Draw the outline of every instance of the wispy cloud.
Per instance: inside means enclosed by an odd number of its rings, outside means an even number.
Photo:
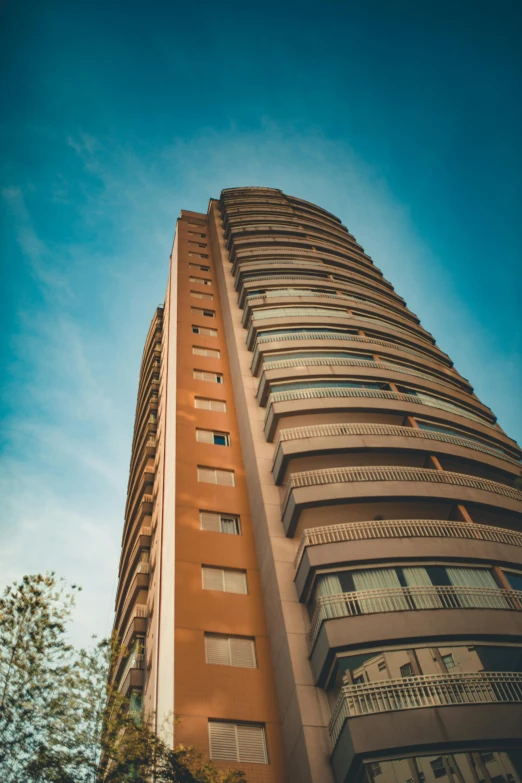
[[[28,571],[52,567],[85,587],[78,615],[77,634],[83,640],[93,631],[107,631],[117,569],[139,362],[148,323],[156,305],[163,299],[172,234],[181,207],[205,212],[209,196],[217,197],[223,187],[264,183],[320,204],[341,217],[437,339],[476,388],[479,395],[497,411],[510,434],[520,427],[519,412],[510,391],[520,385],[518,357],[500,351],[453,284],[451,272],[431,251],[413,223],[408,207],[397,200],[384,181],[347,146],[324,138],[317,130],[300,131],[266,121],[255,133],[231,129],[220,134],[209,129],[190,141],[178,139],[153,151],[80,132],[63,140],[64,155],[73,154],[82,174],[74,180],[65,169],[57,173],[53,213],[60,219],[65,204],[74,212],[67,217],[71,242],[57,243],[38,230],[30,206],[46,199],[47,193],[33,185],[28,199],[26,182],[2,191],[10,210],[17,239],[43,297],[20,310],[15,345],[20,360],[12,365],[7,391],[19,402],[7,423],[9,438],[3,462],[8,546],[2,552],[2,582]]]

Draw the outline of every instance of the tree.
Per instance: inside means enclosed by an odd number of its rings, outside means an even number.
[[[70,619],[77,587],[66,588],[65,582],[51,574],[27,576],[6,589],[0,601],[0,780],[4,783],[148,783],[153,780],[157,783],[245,783],[245,774],[236,770],[220,771],[194,748],[180,745],[173,749],[167,746],[154,731],[149,721],[132,709],[129,699],[120,693],[111,675],[117,662],[129,653],[114,640],[104,640],[94,644],[91,649],[76,651],[67,641],[67,624]]]

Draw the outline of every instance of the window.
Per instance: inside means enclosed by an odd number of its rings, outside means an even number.
[[[400,667],[400,673],[402,678],[414,676],[414,672],[413,667],[411,663],[408,663],[401,666]]]
[[[215,445],[226,446],[230,446],[230,437],[229,433],[206,430],[196,428],[196,439],[198,442]]]
[[[198,355],[205,356],[213,358],[220,358],[220,351],[216,349],[205,348],[200,346],[193,346],[192,351],[193,355]]]
[[[370,762],[369,765],[371,773],[374,777],[382,774],[382,771],[381,764],[377,762]]]
[[[188,256],[198,256],[202,258],[208,259],[208,254],[199,253],[189,252]]]
[[[210,267],[208,265],[204,265],[191,262],[189,262],[189,268],[194,269],[196,269],[200,271],[208,272],[210,271]],[[188,254],[191,255],[193,254]]]
[[[215,373],[198,370],[194,370],[194,379],[212,382],[220,384],[223,384],[223,376],[219,373]]]
[[[254,639],[243,637],[229,637],[225,635],[211,634],[205,634],[205,644],[206,664],[212,664],[248,668],[257,668],[256,661]]]
[[[209,309],[205,309],[193,307],[191,309],[193,313],[197,314],[199,316],[203,316],[213,318],[217,317],[216,316],[216,314],[214,310]]]
[[[202,585],[204,590],[218,591],[239,594],[247,594],[247,589],[246,572],[241,570],[223,569],[214,567],[202,566]]]
[[[189,281],[192,283],[197,284],[201,284],[207,286],[211,286],[213,282],[209,279],[191,276],[190,275]]]
[[[217,337],[218,333],[216,329],[194,325],[192,325],[192,333],[197,334],[215,337]]]
[[[268,764],[268,759],[264,726],[256,724],[237,723],[209,720],[209,734],[210,756],[211,760],[223,760],[252,763]]]
[[[290,391],[302,389],[337,388],[355,388],[364,389],[389,390],[388,383],[353,381],[346,381],[326,380],[314,381],[299,381],[284,383],[274,383],[271,390],[275,392],[286,391]]]
[[[188,234],[195,237],[202,238],[206,238],[206,234],[204,233],[200,233],[192,231],[188,231]]]
[[[200,466],[197,467],[198,482],[208,483],[231,487],[235,487],[235,475],[233,471],[219,469]]]
[[[385,670],[386,668],[386,664],[385,660],[382,660],[378,662],[378,670],[381,671]]]
[[[455,661],[452,654],[448,654],[442,655],[442,660],[445,665],[447,669],[455,667]]]
[[[194,403],[195,408],[217,412],[226,412],[226,402],[224,401],[212,399],[196,397]]]
[[[209,300],[213,300],[213,294],[196,291],[191,290],[190,295],[195,298]]]
[[[365,678],[363,673],[362,675],[356,676],[353,679],[353,684],[364,684],[365,682]]]
[[[439,778],[447,776],[447,772],[445,767],[443,757],[438,757],[429,763],[431,767],[435,778]]]
[[[190,240],[189,241],[189,245],[194,246],[201,248],[206,248],[208,244],[204,243],[200,243],[196,241]]]
[[[200,525],[202,530],[217,532],[235,535],[241,535],[240,518],[234,515],[204,511],[200,511]]]

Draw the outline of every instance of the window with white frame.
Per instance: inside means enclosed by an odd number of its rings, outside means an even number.
[[[197,291],[190,290],[190,295],[195,298],[207,300],[212,300],[214,299],[213,294]]]
[[[246,574],[245,570],[228,569],[206,566],[202,566],[202,586],[204,590],[218,591],[223,592],[239,594],[248,594]]]
[[[240,519],[238,516],[224,513],[211,512],[205,511],[199,511],[200,521],[200,526],[202,530],[235,535],[241,535]]]
[[[207,265],[199,264],[191,262],[189,262],[189,268],[195,269],[201,271],[209,272],[211,268]]]
[[[208,410],[216,412],[227,412],[226,403],[225,401],[207,398],[195,397],[194,403],[194,407],[199,409]]]
[[[247,763],[268,764],[268,758],[265,731],[265,727],[259,724],[237,723],[213,720],[209,720],[209,734],[210,758],[214,760],[233,761]]]
[[[196,440],[201,443],[223,446],[230,446],[230,437],[229,433],[196,428]]]
[[[254,639],[248,637],[228,636],[219,634],[205,633],[205,649],[206,663],[226,666],[248,668],[257,668]]]
[[[191,309],[194,314],[200,316],[212,318],[216,318],[216,312],[212,309],[192,307]]]
[[[194,370],[194,379],[222,384],[223,384],[223,375],[219,373],[215,373],[199,370]]]
[[[192,276],[190,276],[189,281],[194,284],[201,284],[207,286],[211,286],[213,282],[209,279]]]
[[[192,325],[192,333],[197,334],[215,337],[217,337],[218,333],[216,329],[196,325]]]
[[[198,482],[216,484],[222,486],[235,487],[235,475],[233,471],[203,466],[198,466],[197,469]]]
[[[193,354],[196,355],[206,356],[212,358],[220,358],[220,351],[216,349],[207,348],[199,346],[193,346],[192,351]]]

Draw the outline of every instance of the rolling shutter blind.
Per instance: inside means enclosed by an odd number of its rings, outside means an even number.
[[[196,429],[196,441],[209,444],[214,444],[214,433],[211,431],[200,429]]]
[[[224,591],[231,593],[246,594],[247,590],[246,573],[242,571],[214,568],[206,566],[202,566],[202,577],[203,589]]]
[[[214,721],[209,721],[210,757],[214,760],[224,760],[268,764],[264,727],[253,724],[237,724]]]
[[[247,668],[256,668],[255,650],[254,641],[251,639],[232,637],[229,639],[230,657],[230,665],[233,666]]]
[[[220,515],[216,513],[206,512],[200,512],[200,517],[201,529],[204,530],[216,532],[221,532],[221,519]]]
[[[209,664],[214,664],[230,666],[230,654],[229,641],[228,637],[213,635],[205,635],[205,644],[206,662]]]
[[[203,589],[210,590],[215,590],[224,591],[224,582],[223,577],[224,573],[222,569],[213,568],[202,566],[202,577]]]
[[[246,594],[247,592],[246,573],[242,571],[228,570],[224,570],[224,586],[225,592],[242,594]]]
[[[233,487],[235,486],[235,476],[232,471],[220,470],[216,470],[216,483],[219,485]]]

